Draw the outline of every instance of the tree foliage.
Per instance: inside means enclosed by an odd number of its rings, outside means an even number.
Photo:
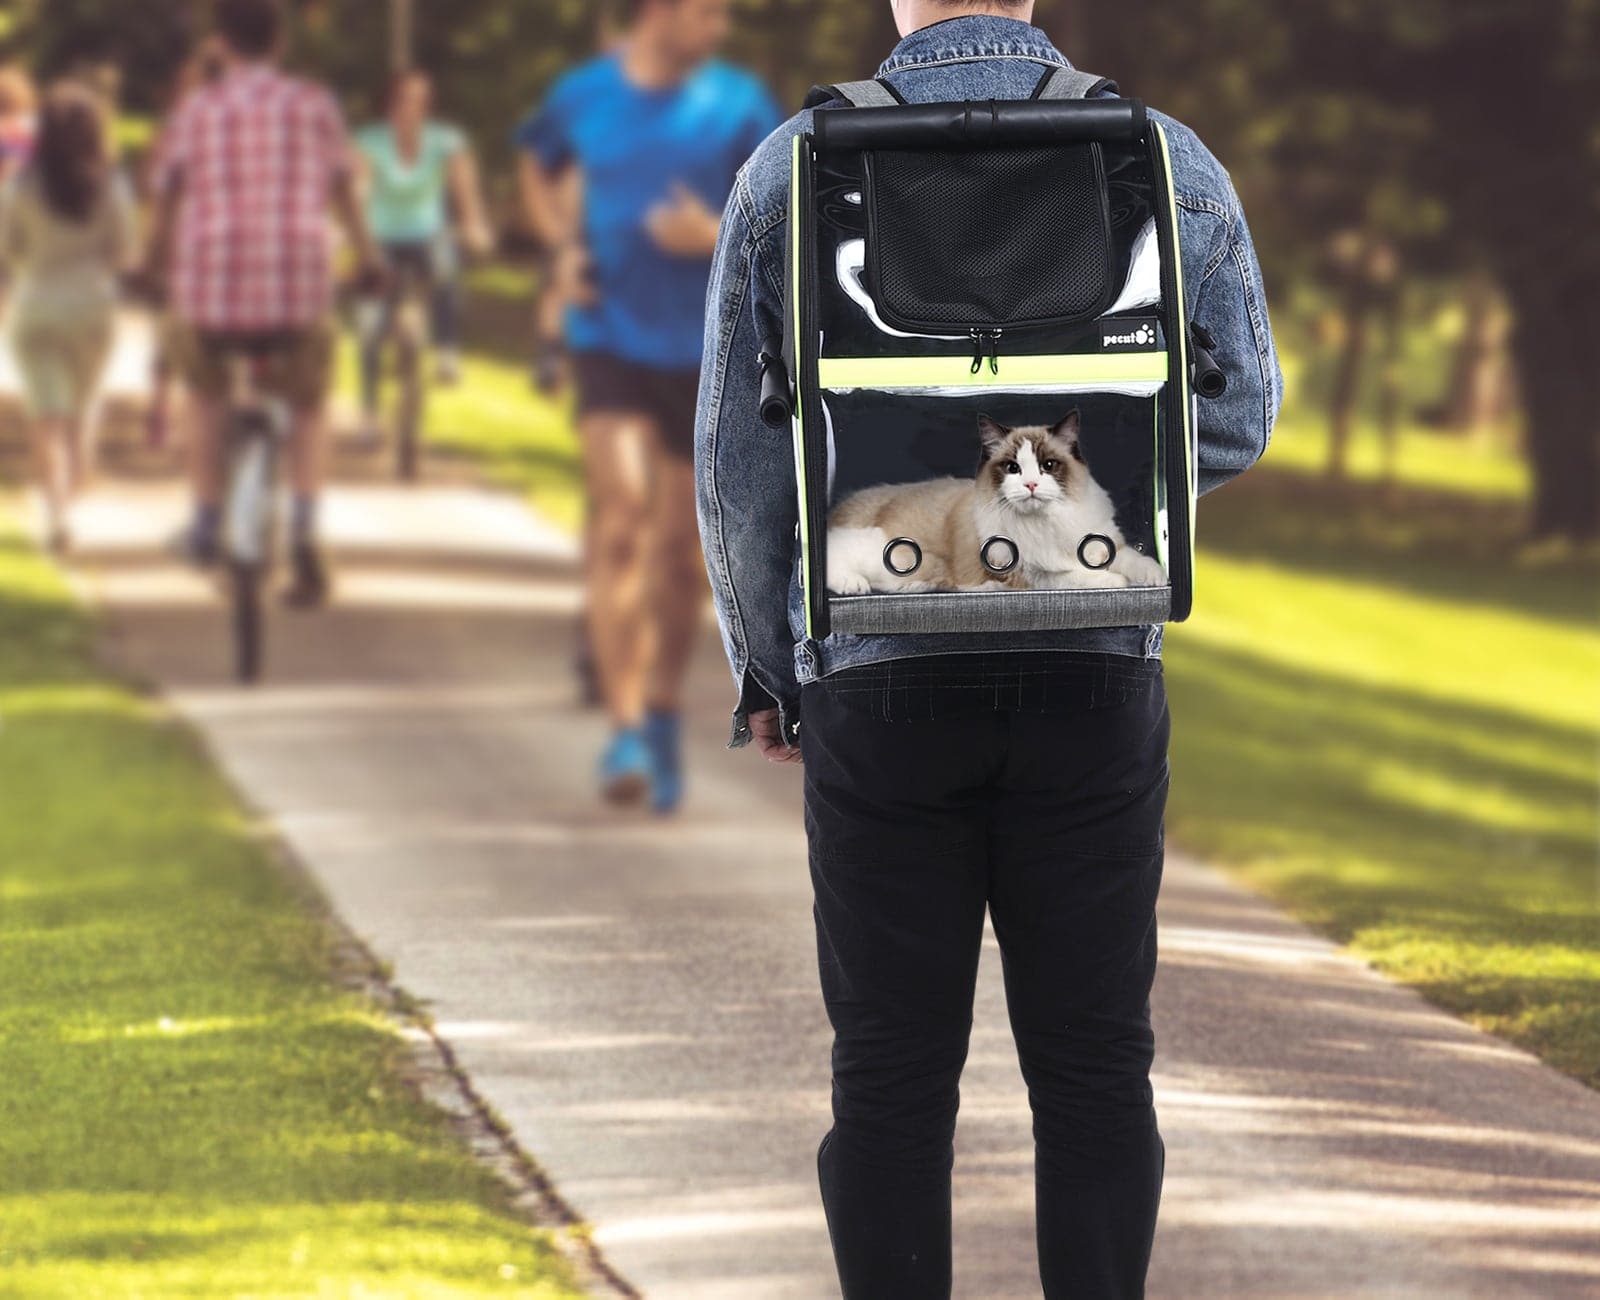
[[[1589,360],[1600,348],[1600,135],[1600,0],[1306,0],[1191,0],[1182,6],[1150,0],[1041,0],[1037,20],[1076,62],[1117,78],[1126,90],[1194,125],[1234,174],[1273,282],[1329,274],[1328,247],[1340,232],[1358,231],[1393,248],[1410,274],[1491,273],[1518,312],[1513,342],[1530,411],[1530,446],[1539,482],[1537,523],[1542,530],[1593,534],[1600,516],[1600,369]],[[563,70],[601,47],[609,0],[416,0],[419,62],[436,73],[446,111],[469,126],[490,161],[505,162],[511,128]],[[203,0],[0,0],[0,41],[50,73],[86,55],[112,54],[123,68],[128,105],[147,111],[163,104],[171,78],[203,16]],[[782,104],[796,106],[811,83],[870,75],[896,38],[887,0],[737,0],[737,35],[729,55],[764,75]],[[380,0],[297,0],[296,60],[339,85],[356,117],[376,112],[388,70],[387,4]]]

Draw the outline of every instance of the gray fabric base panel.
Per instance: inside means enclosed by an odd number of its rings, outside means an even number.
[[[953,633],[995,631],[1045,631],[1149,625],[1167,622],[1171,611],[1171,591],[1166,586],[1104,590],[1078,590],[966,592],[830,597],[829,606],[832,632],[852,635]]]

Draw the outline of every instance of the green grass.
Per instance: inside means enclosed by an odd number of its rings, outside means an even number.
[[[462,384],[452,389],[435,389],[429,401],[426,439],[434,451],[467,456],[479,461],[497,481],[532,495],[547,516],[565,527],[576,528],[583,515],[580,452],[567,405],[541,397],[533,388],[528,366],[476,354],[467,357]]]
[[[123,154],[141,154],[147,152],[154,143],[158,128],[156,121],[141,115],[121,114],[112,122],[112,134],[117,150]]]
[[[1526,499],[1532,486],[1526,459],[1517,454],[1508,431],[1499,431],[1486,438],[1467,440],[1457,435],[1412,428],[1398,439],[1392,479],[1401,486],[1490,498],[1513,504]],[[1328,461],[1328,436],[1320,412],[1291,408],[1275,434],[1271,464],[1276,469],[1320,476]],[[1383,447],[1371,425],[1358,428],[1349,448],[1348,476],[1357,483],[1377,484],[1384,476]]]
[[[518,310],[531,315],[528,306],[537,290],[539,282],[537,274],[526,265],[505,261],[493,261],[470,266],[465,277],[465,287],[480,312],[484,300],[508,300]]]
[[[511,347],[503,357],[474,349],[464,359],[462,382],[451,389],[433,385],[429,391],[424,438],[430,453],[465,458],[474,462],[494,481],[530,496],[549,519],[561,526],[575,530],[584,515],[580,451],[568,404],[542,397],[533,387],[530,365],[511,359]],[[347,340],[340,354],[340,392],[343,401],[354,403],[357,388],[355,349]],[[386,386],[384,401],[392,401],[392,385]]]
[[[1579,1077],[1600,1085],[1600,872],[1597,867],[1600,724],[1600,654],[1594,557],[1556,559],[1524,551],[1518,528],[1528,472],[1502,440],[1478,444],[1410,429],[1401,440],[1395,486],[1380,488],[1377,437],[1363,429],[1352,447],[1352,483],[1336,488],[1321,479],[1327,441],[1313,415],[1289,414],[1263,467],[1203,503],[1197,617],[1169,634],[1167,665],[1176,718],[1171,823],[1174,842],[1212,858],[1436,1002],[1527,1047]],[[442,398],[433,409],[434,442],[478,457],[568,525],[581,516],[578,459],[564,410],[532,398],[519,367],[480,360],[462,391]]]
[[[1596,627],[1596,566],[1579,558],[1552,565],[1519,558],[1517,509],[1482,497],[1406,490],[1384,503],[1370,486],[1337,490],[1297,472],[1264,467],[1203,503],[1197,616],[1168,635],[1167,670],[1175,715],[1171,830],[1175,842],[1218,861],[1435,1002],[1538,1053],[1579,1078],[1600,1086],[1600,873],[1597,869],[1600,720],[1600,634]]]
[[[282,869],[185,730],[94,666],[88,625],[51,570],[20,542],[12,519],[0,512],[0,999],[0,1293],[8,1297],[189,1296],[518,1296],[546,1300],[577,1295],[549,1239],[517,1221],[504,1188],[450,1136],[443,1116],[417,1096],[402,1077],[406,1046],[372,1003],[334,983],[340,960],[330,926]]]

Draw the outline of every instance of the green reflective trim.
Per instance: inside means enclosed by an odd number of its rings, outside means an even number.
[[[807,458],[805,454],[803,396],[804,353],[807,343],[802,328],[801,230],[803,221],[801,204],[802,136],[796,135],[792,145],[790,212],[791,280],[794,315],[794,357],[796,374],[791,378],[796,396],[794,431],[797,480],[799,487],[799,518],[802,559],[801,580],[806,612],[806,627],[808,638],[814,635],[811,593],[811,545],[807,490]]]
[[[1161,436],[1162,402],[1152,402],[1153,421],[1152,426],[1152,450],[1154,518],[1152,522],[1155,534],[1157,558],[1164,568],[1168,568],[1170,581],[1170,563],[1166,532],[1162,525],[1162,515],[1168,512],[1165,498],[1161,459]]]
[[[1182,375],[1189,375],[1187,305],[1185,301],[1181,245],[1170,152],[1164,127],[1157,121],[1156,131],[1161,147],[1163,166],[1166,172],[1177,296],[1176,313],[1179,324],[1179,352]],[[1183,430],[1186,474],[1184,487],[1189,499],[1187,543],[1191,560],[1191,592],[1194,584],[1193,559],[1196,548],[1196,533],[1195,448],[1192,424],[1192,398],[1186,387],[1182,404],[1184,425]]]
[[[824,389],[981,388],[1005,390],[1023,387],[1058,385],[1088,386],[1138,383],[1165,384],[1170,377],[1170,361],[1167,351],[1152,352],[1022,356],[1001,356],[996,374],[986,358],[978,373],[973,373],[970,356],[863,358],[824,358],[819,365],[820,386]]]

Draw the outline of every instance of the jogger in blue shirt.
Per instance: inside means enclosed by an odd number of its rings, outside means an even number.
[[[600,687],[615,732],[600,765],[603,792],[616,803],[650,799],[658,813],[672,812],[682,799],[678,699],[707,594],[695,514],[693,435],[708,279],[721,215],[741,164],[780,121],[776,108],[756,78],[711,57],[728,32],[730,0],[638,0],[630,29],[617,49],[569,72],[517,131],[527,203],[539,232],[556,252],[559,287],[566,299],[565,340],[573,355],[589,500],[589,623]]]

